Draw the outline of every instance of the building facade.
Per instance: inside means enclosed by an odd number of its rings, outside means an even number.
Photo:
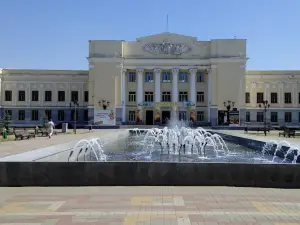
[[[204,124],[210,124],[215,125],[224,123],[226,107],[223,103],[231,102],[231,118],[234,118],[233,123],[261,122],[262,109],[258,107],[262,100],[268,100],[271,105],[266,117],[273,123],[299,123],[300,116],[299,112],[300,92],[298,88],[298,82],[300,75],[297,71],[246,71],[246,39],[221,39],[206,41],[200,41],[193,37],[170,33],[163,33],[135,39],[137,41],[94,40],[89,42],[88,71],[31,70],[1,69],[0,74],[1,99],[0,106],[0,118],[7,114],[11,115],[13,124],[40,124],[45,117],[51,118],[57,123],[67,122],[72,123],[76,119],[80,125],[92,123],[96,109],[107,107],[116,110],[117,122],[125,124],[132,123],[148,124],[163,123],[167,119],[194,120]],[[74,100],[78,101],[78,110],[74,110],[69,104]]]

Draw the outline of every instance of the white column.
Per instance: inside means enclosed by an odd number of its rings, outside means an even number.
[[[127,70],[125,69],[123,69],[121,75],[121,96],[122,112],[122,123],[125,123],[126,121],[126,74]]]
[[[155,70],[154,68],[155,78],[155,102],[160,102],[161,100],[161,69],[157,68]]]
[[[196,104],[196,78],[197,68],[191,68],[193,69],[189,69],[190,74],[189,89],[189,99],[191,103]]]
[[[137,104],[139,104],[143,102],[143,73],[144,69],[140,68],[139,68],[136,70],[138,74],[137,81]]]
[[[178,102],[178,77],[179,69],[177,68],[173,68],[172,71],[172,76],[173,74],[172,81],[172,103],[173,101],[176,105]],[[174,119],[177,120],[177,115],[176,110],[177,112],[177,108],[175,105],[172,110],[172,111],[171,115],[172,113],[171,119],[174,120]]]
[[[178,77],[179,69],[177,68],[173,68],[172,71],[172,76],[173,74],[172,81],[172,102],[176,102],[177,104],[178,100]]]
[[[296,107],[297,105],[297,89],[298,83],[297,82],[293,82],[292,87],[293,92],[292,93],[292,99],[293,107]]]
[[[208,82],[207,87],[208,87],[207,91],[208,89],[207,94],[207,114],[208,122],[212,122],[210,120],[210,111],[211,99],[212,101],[211,97],[212,85],[211,72],[211,68],[207,70],[208,81],[207,84]]]
[[[137,119],[137,122],[143,122],[143,112],[142,107],[138,107],[140,106],[138,105],[143,103],[143,94],[144,96],[143,89],[143,75],[144,69],[140,68],[139,68],[136,70],[138,74],[137,81],[137,107],[139,110],[139,117],[135,118]]]

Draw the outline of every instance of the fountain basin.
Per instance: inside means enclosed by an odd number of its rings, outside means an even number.
[[[71,163],[65,162],[0,162],[0,186],[105,186],[118,185],[125,186],[140,185],[189,186],[229,186],[252,187],[289,188],[300,188],[300,167],[295,164],[269,164],[225,163],[181,163],[159,162],[75,162]]]

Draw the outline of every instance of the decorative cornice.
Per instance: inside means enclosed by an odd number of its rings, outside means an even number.
[[[180,55],[184,53],[187,53],[191,51],[191,48],[184,44],[175,44],[168,42],[164,41],[161,43],[152,43],[146,44],[143,48],[143,49],[145,52],[149,52],[156,55],[160,54],[173,55]]]
[[[181,68],[173,68],[171,69],[173,74],[178,74],[180,69]]]
[[[144,70],[144,68],[137,68],[136,70],[138,74],[143,74]]]
[[[198,70],[198,68],[190,68],[189,71],[191,75],[193,74],[197,74],[196,73]]]
[[[154,68],[153,70],[155,74],[160,74],[162,70],[161,68]]]

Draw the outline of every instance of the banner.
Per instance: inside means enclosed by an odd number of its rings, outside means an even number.
[[[155,103],[155,107],[156,109],[165,108],[173,108],[177,107],[177,103],[175,102],[157,102]]]
[[[230,113],[229,111],[230,120],[230,124],[239,124],[239,111],[231,111]]]
[[[152,102],[142,102],[144,103],[139,103],[138,106],[143,107],[153,107],[154,103]]]
[[[116,124],[116,114],[115,109],[104,110],[98,109],[94,109],[94,123],[95,125],[108,126],[115,126]]]

